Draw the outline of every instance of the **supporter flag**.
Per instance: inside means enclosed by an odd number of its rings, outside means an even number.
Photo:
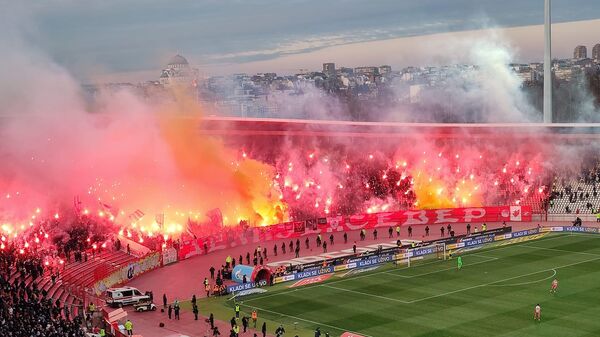
[[[193,222],[188,216],[188,220],[186,228],[186,233],[191,236],[191,237],[195,239],[197,238],[195,233],[193,232],[192,227],[197,223]]]
[[[299,233],[301,233],[305,231],[305,223],[301,221],[298,221],[293,223],[294,228],[294,232]],[[308,224],[309,219],[305,222]]]
[[[82,203],[79,196],[77,195],[75,196],[74,197],[74,208],[76,213],[79,214],[81,210],[81,207]]]
[[[145,215],[141,210],[137,209],[137,210],[130,214],[129,217],[130,218],[132,222],[136,222],[142,219],[144,216]]]
[[[219,208],[214,208],[216,209],[211,210],[206,213],[207,218],[208,216],[210,226],[221,227],[223,226],[223,217],[221,212]]]
[[[510,221],[522,221],[522,213],[521,206],[510,206]]]
[[[112,206],[102,202],[99,200],[98,199],[99,206],[101,210],[105,213],[110,215],[114,217],[116,213],[117,214],[118,214],[118,210],[112,207]]]
[[[163,227],[164,223],[164,218],[165,220],[164,213],[160,213],[162,214],[156,214],[155,218],[155,222],[161,227]]]

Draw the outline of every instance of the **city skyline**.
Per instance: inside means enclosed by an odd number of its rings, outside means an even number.
[[[529,62],[541,59],[542,36],[537,36],[543,17],[543,3],[530,2],[460,1],[449,4],[435,0],[417,3],[381,1],[371,5],[357,1],[333,1],[323,4],[301,0],[280,4],[269,0],[251,2],[227,1],[183,2],[171,7],[156,1],[119,3],[111,1],[100,4],[84,4],[68,1],[52,2],[52,6],[19,4],[10,14],[29,27],[27,36],[82,81],[97,79],[117,79],[148,80],[155,76],[148,76],[175,53],[182,53],[205,74],[272,71],[291,74],[301,68],[314,68],[326,60],[356,66],[363,64],[390,64],[395,67],[424,64],[433,58],[445,63],[441,56],[427,51],[427,46],[439,39],[461,39],[490,34],[490,26],[514,49],[515,61]],[[555,23],[554,48],[556,57],[567,57],[572,54],[572,46],[565,47],[563,41],[573,41],[576,36],[581,43],[593,45],[599,40],[593,34],[600,26],[600,5],[586,0],[569,1],[554,0],[553,19]]]

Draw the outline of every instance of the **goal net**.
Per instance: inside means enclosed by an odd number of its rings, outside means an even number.
[[[411,248],[406,251],[404,261],[409,267],[413,264],[421,261],[436,260],[446,260],[447,256],[446,243],[433,243],[433,244]]]

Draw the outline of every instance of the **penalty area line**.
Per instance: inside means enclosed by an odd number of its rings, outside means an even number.
[[[401,271],[407,269],[411,269],[409,268],[405,268],[388,271],[383,272],[385,273],[394,276],[408,279],[418,277],[434,274],[446,271],[455,270],[458,268],[454,266],[455,267],[446,268],[437,270],[430,272],[413,275],[405,275],[399,274],[396,272]],[[470,263],[466,266],[471,266],[491,262],[497,260],[501,259],[500,258],[494,257],[487,257],[486,255],[487,260],[471,263]],[[444,261],[448,261],[450,260],[446,260]]]
[[[572,263],[548,269],[520,275],[488,283],[477,285],[448,292],[421,298],[407,302],[410,304],[419,302],[452,294],[493,285],[507,281],[541,273],[549,271],[556,271],[554,270],[590,262],[600,260],[600,256],[596,258],[590,259],[582,261]]]
[[[381,299],[390,301],[399,302],[405,304],[411,303],[410,302],[398,299],[383,296],[362,292],[333,286],[325,284],[319,286],[337,290],[342,291],[359,294],[365,296],[367,296]]]
[[[557,273],[556,269],[552,269],[550,270],[554,273],[553,274],[549,276],[542,279],[535,280],[526,282],[507,284],[491,284],[487,286],[494,287],[505,287],[520,286],[527,285],[544,281],[553,278],[557,275]]]

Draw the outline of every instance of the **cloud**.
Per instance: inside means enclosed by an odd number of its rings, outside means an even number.
[[[272,59],[296,53],[303,54],[321,48],[352,43],[444,32],[467,30],[482,26],[481,16],[488,16],[500,26],[515,26],[542,23],[542,3],[511,0],[502,2],[461,0],[452,2],[437,0],[417,1],[386,1],[368,2],[356,0],[315,1],[309,0],[285,1],[180,1],[175,5],[158,0],[134,1],[71,1],[63,0],[39,3],[21,2],[20,6],[34,15],[32,22],[39,26],[35,39],[36,43],[48,51],[53,58],[80,77],[100,69],[113,72],[127,72],[155,69],[171,54],[180,51],[197,64],[218,62],[221,55],[230,63]],[[556,0],[554,13],[556,22],[597,18],[600,14],[600,5],[584,0]]]

